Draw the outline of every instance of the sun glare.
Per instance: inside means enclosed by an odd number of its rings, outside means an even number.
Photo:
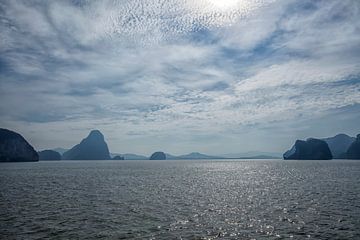
[[[212,26],[229,26],[240,18],[244,18],[256,9],[275,0],[195,0],[183,0],[185,4],[186,10],[188,10],[190,14],[201,21],[204,20],[207,25],[207,27]]]
[[[219,10],[229,10],[237,6],[239,2],[239,0],[208,0],[213,7],[217,8]]]

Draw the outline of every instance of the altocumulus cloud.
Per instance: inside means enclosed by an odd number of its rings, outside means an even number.
[[[360,3],[356,0],[299,1],[291,0],[232,0],[225,1],[209,0],[195,1],[185,0],[161,1],[157,0],[109,1],[22,1],[10,0],[0,2],[0,95],[1,126],[17,130],[30,138],[37,148],[44,148],[60,146],[69,147],[83,137],[89,129],[100,128],[110,140],[112,150],[148,153],[159,148],[176,153],[198,150],[216,153],[228,151],[254,150],[258,149],[277,150],[287,147],[286,142],[299,134],[285,135],[284,128],[293,129],[300,120],[311,127],[306,128],[316,135],[332,134],[339,119],[334,117],[340,111],[343,117],[341,121],[350,123],[344,130],[353,135],[359,130],[353,122],[359,116],[360,90],[359,76],[360,72]],[[315,132],[326,115],[328,128]],[[278,138],[267,145],[268,139]],[[249,138],[258,144],[249,144]]]

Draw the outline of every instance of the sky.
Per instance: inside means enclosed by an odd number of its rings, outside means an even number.
[[[71,0],[55,1],[23,0],[0,0],[0,126],[19,132],[38,150],[60,147],[69,148],[78,143],[93,129],[98,129],[104,134],[111,152],[147,154],[160,150],[174,154],[180,154],[197,151],[212,154],[258,151],[284,152],[298,139],[329,137],[339,133],[356,136],[360,131],[360,0],[350,0],[140,0],[104,1]]]

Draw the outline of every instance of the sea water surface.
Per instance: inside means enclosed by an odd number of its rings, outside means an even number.
[[[26,163],[0,163],[0,239],[188,239],[356,239],[360,239],[360,161],[329,161],[236,160],[232,161],[69,161]]]

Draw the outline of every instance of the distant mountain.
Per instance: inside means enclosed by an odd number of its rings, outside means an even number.
[[[358,134],[356,139],[357,140],[353,142],[347,151],[347,158],[350,159],[359,159],[360,161],[360,134]]]
[[[220,156],[216,156],[208,155],[201,153],[197,152],[193,152],[188,154],[178,156],[167,153],[165,153],[166,159],[167,160],[193,160],[220,159],[280,159],[280,157],[276,157],[267,155],[252,155],[244,157],[225,157],[224,155]],[[130,159],[128,158],[124,157],[126,158],[124,159]]]
[[[282,153],[272,152],[250,151],[248,152],[240,153],[224,154],[220,154],[216,156],[209,155],[197,152],[195,152],[178,156],[169,153],[165,153],[166,159],[171,160],[178,160],[185,159],[183,160],[189,159],[187,160],[194,159],[278,159],[282,158]],[[111,158],[118,156],[122,156],[126,160],[148,160],[149,157],[142,155],[130,153],[123,154],[121,153],[110,153]],[[56,148],[51,150],[53,150],[58,152],[63,153],[69,150],[64,148]]]
[[[346,153],[351,144],[357,139],[349,136],[345,134],[339,134],[333,137],[321,139],[325,141],[326,141],[332,153],[333,157],[333,158],[337,159],[346,158]]]
[[[277,157],[265,155],[256,155],[258,156],[253,156],[247,157],[237,158],[240,159],[282,159],[279,157]]]
[[[296,141],[293,147],[289,150],[285,152],[283,156],[285,160],[328,160],[332,159],[332,155],[330,150],[326,142],[322,140],[318,139],[310,138],[305,141],[299,140]]]
[[[42,161],[57,161],[62,159],[60,158],[62,158],[60,153],[52,150],[44,150],[39,152],[38,151],[39,156],[39,160]]]
[[[166,159],[169,160],[175,160],[180,159],[176,156],[168,153],[165,153]]]
[[[17,133],[6,129],[0,128],[0,162],[34,162],[39,160],[38,154],[30,144],[26,141],[24,137]]]
[[[70,149],[60,148],[53,148],[55,149],[50,149],[52,150],[61,154],[61,155],[65,153],[65,152],[69,150]]]
[[[267,158],[259,158],[262,159],[277,159],[282,158],[282,153],[275,152],[271,152],[253,151],[247,151],[249,152],[238,153],[224,154],[220,154],[220,157],[227,158],[232,158],[237,159],[235,158],[244,159],[255,159],[255,157],[257,157],[262,156]]]
[[[184,155],[181,155],[176,158],[181,159],[218,159],[222,157],[219,157],[206,155],[198,152],[192,152],[192,153]]]
[[[125,157],[123,158],[126,160],[148,160],[148,157],[143,155],[128,153],[123,154],[119,153],[110,153],[110,157],[113,158],[117,156]],[[62,154],[69,150],[70,149],[60,148],[55,148],[51,150],[61,153],[59,154]]]
[[[107,160],[111,159],[108,147],[101,132],[97,130],[92,130],[90,134],[77,145],[63,154],[62,158],[65,160]]]

